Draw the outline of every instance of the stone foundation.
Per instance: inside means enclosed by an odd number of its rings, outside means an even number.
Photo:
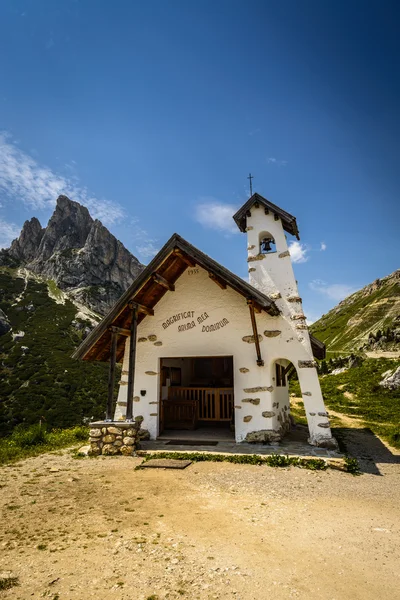
[[[136,417],[134,422],[119,421],[115,422],[94,422],[90,424],[89,441],[90,445],[89,456],[108,455],[117,455],[132,456],[139,444],[139,440],[144,438],[144,430],[140,430],[143,417]]]

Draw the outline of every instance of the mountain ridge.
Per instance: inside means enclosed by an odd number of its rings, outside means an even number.
[[[23,267],[43,277],[54,281],[60,289],[66,292],[72,300],[86,305],[100,315],[104,315],[130,285],[144,267],[100,221],[91,217],[87,208],[63,195],[57,198],[56,207],[47,225],[44,229],[36,217],[25,222],[19,237],[12,242],[10,248],[3,250],[0,254],[0,266]]]
[[[328,352],[349,352],[364,349],[373,335],[389,328],[395,332],[394,337],[396,343],[396,336],[400,334],[400,268],[392,273],[367,285],[360,290],[347,297],[317,321],[311,325],[310,330],[312,334],[325,343]]]

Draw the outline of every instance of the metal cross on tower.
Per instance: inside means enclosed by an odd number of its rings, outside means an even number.
[[[253,194],[252,187],[252,179],[255,177],[251,175],[251,174],[250,172],[248,177],[247,177],[250,181],[250,198]]]

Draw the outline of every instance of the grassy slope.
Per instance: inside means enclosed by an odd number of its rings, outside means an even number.
[[[400,389],[393,391],[382,388],[379,384],[385,371],[392,370],[400,365],[400,360],[378,359],[366,359],[360,367],[351,369],[338,375],[325,375],[320,378],[321,386],[325,402],[328,409],[335,410],[346,415],[358,417],[376,434],[387,440],[394,446],[400,448]],[[297,396],[301,396],[298,381],[292,381],[290,390]],[[298,409],[292,412],[303,421],[305,416],[304,412]],[[348,392],[355,397],[346,396],[344,392]]]
[[[47,283],[29,279],[25,290],[25,282],[14,270],[2,268],[0,272],[0,308],[8,315],[13,331],[0,337],[0,435],[10,432],[15,426],[21,423],[28,425],[38,422],[41,417],[45,418],[48,427],[69,427],[81,423],[83,417],[103,418],[106,400],[108,371],[107,365],[74,361],[70,357],[75,347],[80,343],[82,334],[71,325],[78,309],[68,300],[63,304],[58,304],[49,297]],[[22,330],[26,333],[19,341],[13,341],[12,334]],[[21,301],[16,302],[18,295],[22,295]]]
[[[364,295],[362,290],[354,294],[324,316],[310,327],[311,333],[326,344],[328,353],[348,352],[352,350],[356,350],[366,342],[370,331],[376,331],[392,325],[395,317],[400,314],[400,287],[399,280],[389,279],[382,287],[368,295]]]

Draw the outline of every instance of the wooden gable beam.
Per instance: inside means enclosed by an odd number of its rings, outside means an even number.
[[[196,262],[191,258],[184,253],[178,248],[175,248],[174,251],[175,254],[184,262],[189,266],[191,267],[195,267],[196,266]]]
[[[175,285],[173,284],[157,273],[152,274],[152,279],[158,284],[166,289],[170,291],[175,291]]]
[[[225,289],[227,288],[227,284],[221,279],[214,274],[209,272],[209,278],[217,284],[221,289]]]
[[[112,326],[108,329],[110,329],[112,333],[116,333],[124,336],[129,337],[131,333],[130,330],[122,328],[116,326]]]
[[[143,313],[149,316],[154,316],[154,310],[151,308],[140,304],[134,301],[133,301],[130,303],[129,304],[132,309],[134,306],[136,307],[138,312],[141,313]]]

